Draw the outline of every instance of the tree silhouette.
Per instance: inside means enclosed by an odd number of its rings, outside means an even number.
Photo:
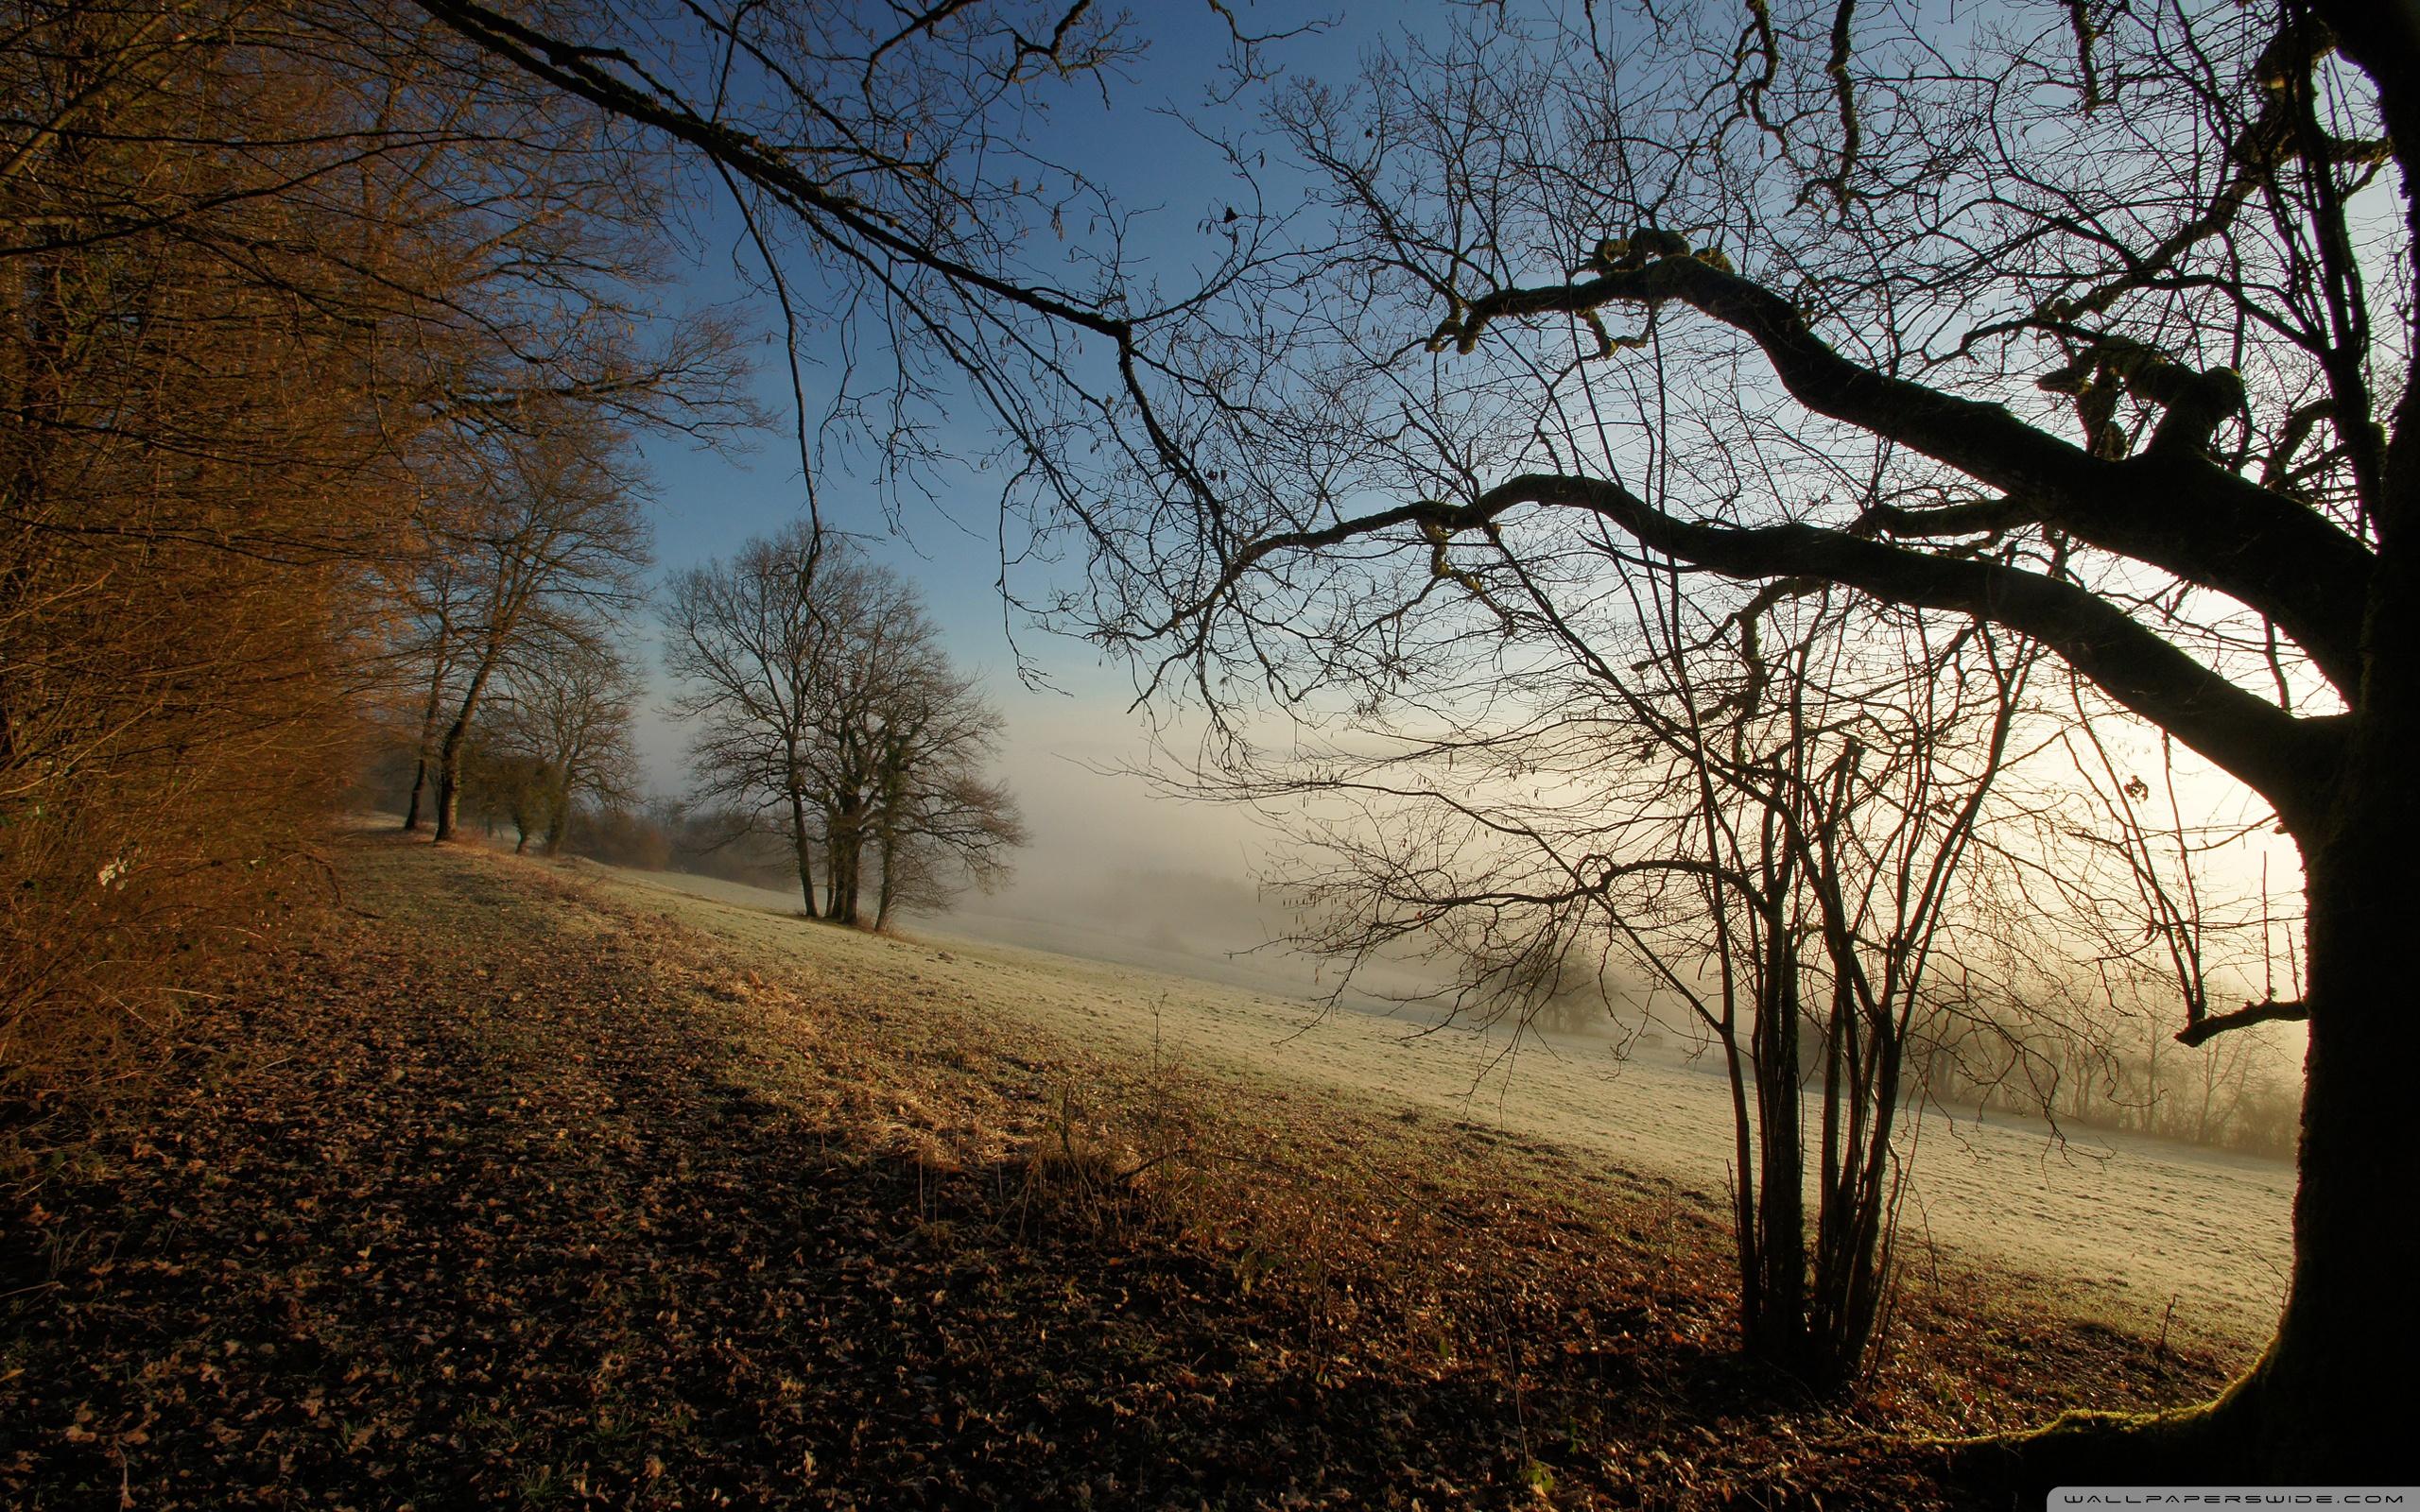
[[[1008,101],[1038,76],[1084,66],[1089,8],[943,5],[885,35],[788,35],[752,7],[700,16],[705,50],[781,80],[762,119],[737,124],[659,76],[612,26],[577,40],[462,0],[424,0],[428,11],[537,78],[696,148],[856,282],[925,354],[959,369],[1012,438],[1011,508],[1090,551],[1093,592],[1068,613],[1147,659],[1147,690],[1231,706],[1252,685],[1288,701],[1379,696],[1483,616],[1550,636],[1569,587],[1668,573],[1735,635],[1756,591],[1820,583],[1891,604],[1990,622],[2047,648],[2116,711],[2168,733],[2272,806],[2306,867],[2305,991],[2216,1014],[2187,990],[2188,1035],[2292,1016],[2308,1022],[2293,1277],[2276,1339],[2219,1403],[2153,1421],[2069,1423],[2035,1447],[2070,1457],[2101,1446],[2137,1477],[2167,1448],[2198,1473],[2383,1474],[2403,1426],[2394,1381],[2420,1350],[2419,1143],[2396,1079],[2420,1058],[2420,1018],[2400,1007],[2420,812],[2399,769],[2420,734],[2420,611],[2410,557],[2420,435],[2406,377],[2415,299],[2410,155],[2420,141],[2420,33],[2407,6],[2328,0],[2219,8],[2010,5],[1942,21],[1841,1],[1583,9],[1565,25],[1475,8],[1449,34],[1381,54],[1357,90],[1282,91],[1271,122],[1323,189],[1291,256],[1257,213],[1201,297],[1139,306],[1114,255],[1077,291],[1021,263],[1031,187],[984,176],[995,119],[975,105],[933,138],[903,60],[923,53],[972,102]]]
[[[2028,1462],[2288,1476],[2387,1471],[2402,1416],[2384,1382],[2420,1347],[2420,1228],[2400,1195],[2420,1180],[2420,1142],[2395,1091],[2420,1042],[2397,985],[2420,818],[2398,769],[2420,731],[2420,623],[2408,537],[2420,486],[2404,373],[2414,301],[2410,208],[2387,201],[2420,121],[2420,39],[2394,8],[2294,4],[2204,10],[2017,8],[1948,28],[1830,6],[1703,7],[1618,28],[1603,16],[1541,31],[1495,14],[1374,61],[1356,94],[1305,87],[1281,95],[1273,120],[1324,183],[1340,241],[1202,349],[1229,358],[1187,453],[1191,475],[1225,480],[1196,508],[1132,510],[1096,558],[1107,623],[1215,700],[1226,678],[1270,679],[1295,699],[1340,688],[1371,704],[1447,657],[1480,687],[1478,644],[1582,645],[1572,627],[1648,579],[1677,584],[1709,646],[1746,640],[1775,605],[1821,590],[2003,627],[2059,657],[2101,701],[2086,714],[2155,726],[2258,796],[2305,859],[2307,990],[2220,1013],[2188,983],[2183,1039],[2287,1017],[2309,1022],[2292,1280],[2276,1336],[2255,1368],[2213,1405],[2147,1420],[2075,1419],[2023,1443]]]
[[[1005,871],[1005,852],[1024,841],[1013,800],[982,772],[997,749],[1002,722],[973,682],[950,668],[932,625],[909,584],[802,522],[774,538],[752,541],[732,558],[680,574],[669,593],[667,667],[684,687],[675,708],[700,723],[690,749],[698,798],[772,819],[790,840],[805,908],[836,922],[863,921],[863,878],[870,854],[879,870],[873,924],[882,927],[899,903],[936,905],[953,894],[961,877],[988,887]],[[819,853],[825,885],[820,907],[815,887]]]

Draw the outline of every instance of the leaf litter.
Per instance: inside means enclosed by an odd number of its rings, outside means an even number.
[[[362,835],[341,857],[350,909],[307,938],[269,952],[242,988],[192,1021],[176,1065],[97,1112],[90,1137],[48,1154],[0,1198],[0,1501],[16,1507],[1595,1507],[1950,1506],[1962,1503],[1921,1439],[2032,1423],[2067,1405],[2140,1408],[2205,1397],[2224,1376],[2221,1360],[2098,1324],[2022,1314],[1972,1274],[1910,1278],[1887,1363],[1850,1399],[1821,1401],[1733,1353],[1725,1238],[1669,1187],[1450,1122],[1240,1090],[1034,1030],[932,992],[911,963],[816,971],[602,893],[567,869]]]

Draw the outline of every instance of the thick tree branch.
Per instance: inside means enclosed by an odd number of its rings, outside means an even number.
[[[1933,537],[1998,533],[2034,524],[2042,517],[2039,507],[2018,499],[1996,498],[1962,502],[1923,508],[1880,504],[1869,505],[1850,527],[1852,534],[1865,535],[1876,533],[1897,537]]]
[[[2420,4],[2412,0],[2311,0],[2310,9],[2334,31],[2341,52],[2366,74],[2374,87],[2399,161],[2408,167],[2420,153]],[[2406,383],[2394,410],[2384,463],[2384,497],[2372,501],[2382,538],[2409,530],[2411,518],[2420,511],[2420,385]],[[2406,229],[2420,238],[2420,197],[2406,192],[2404,209]],[[2408,340],[2420,331],[2420,314],[2415,314],[2403,332]]]
[[[614,50],[582,46],[547,34],[473,0],[415,0],[423,10],[474,43],[544,81],[634,123],[650,127],[705,152],[713,161],[750,180],[801,215],[813,229],[821,217],[869,248],[1011,304],[1116,341],[1122,350],[1132,344],[1132,322],[1106,315],[1060,291],[1004,279],[948,255],[930,243],[886,227],[873,207],[803,172],[778,149],[746,131],[705,118],[648,80],[633,84],[607,64],[638,72],[628,58]]]
[[[2348,697],[2359,685],[2360,619],[2375,559],[2360,541],[2302,505],[2251,483],[2202,457],[2169,450],[2119,460],[2105,460],[2018,419],[2000,404],[1964,399],[1859,366],[1818,337],[1795,306],[1759,285],[1695,256],[1668,255],[1568,284],[1502,289],[1473,301],[1458,325],[1458,340],[1466,348],[1489,321],[1549,314],[1586,314],[1609,304],[1678,301],[1740,332],[1759,347],[1792,397],[1812,410],[1910,447],[2035,505],[2040,523],[2230,595],[2273,619]]]
[[[2393,138],[2409,152],[2420,138],[2420,7],[2410,0],[2312,0],[2310,8],[2333,32],[2340,49],[2368,75],[2377,90]]]
[[[1537,506],[1587,509],[1650,548],[1691,565],[1742,580],[1802,576],[1836,582],[1886,600],[1975,615],[2038,640],[2129,710],[2154,723],[2258,792],[2295,828],[2314,820],[2324,807],[2340,760],[2341,726],[2335,718],[2297,718],[2237,686],[2084,588],[1995,561],[1946,557],[1804,524],[1747,528],[1685,521],[1662,512],[1610,480],[1553,474],[1524,474],[1461,505],[1424,501],[1342,520],[1323,528],[1265,536],[1230,562],[1216,591],[1222,593],[1270,555],[1323,549],[1402,527],[1418,526],[1426,537],[1484,528],[1515,507]]]
[[[2246,1004],[2242,1008],[2223,1013],[2199,1017],[2173,1037],[2177,1041],[2187,1046],[2198,1046],[2224,1032],[2266,1022],[2304,1022],[2309,1017],[2307,1005],[2300,1002],[2272,1001]]]

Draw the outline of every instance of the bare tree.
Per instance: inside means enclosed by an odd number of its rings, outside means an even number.
[[[1616,28],[1605,7],[1565,28],[1476,11],[1452,36],[1378,60],[1357,94],[1305,88],[1283,97],[1276,122],[1326,183],[1344,245],[1270,281],[1223,338],[1209,335],[1186,470],[1154,467],[1123,517],[1092,510],[1098,617],[1215,701],[1227,676],[1271,679],[1295,700],[1343,680],[1382,687],[1415,661],[1461,575],[1557,562],[1599,586],[1676,571],[1692,586],[1826,583],[1916,611],[1988,621],[2060,657],[2088,689],[2095,728],[2140,720],[2257,795],[2301,849],[2308,902],[2300,997],[2214,1012],[2199,988],[2184,995],[2188,1036],[2288,1018],[2308,1022],[2293,1279],[2276,1336],[2255,1369],[2213,1405],[2149,1419],[2078,1418],[2026,1445],[2045,1464],[2168,1465],[2259,1476],[2389,1474],[2400,1413],[2373,1388],[2420,1349],[2420,1222],[2394,1194],[2420,1184],[2420,1133],[2398,1113],[2397,1079],[2420,1056],[2420,1020],[2397,1006],[2420,816],[2397,769],[2420,730],[2420,608],[2401,549],[2420,474],[2407,465],[2412,226],[2384,202],[2420,123],[2420,39],[2394,8],[2290,3],[2269,8],[2005,8],[1945,27],[1843,6],[1699,7]]]
[[[912,589],[895,575],[820,540],[804,522],[774,540],[752,542],[732,561],[691,571],[674,579],[668,619],[674,637],[667,665],[689,687],[676,707],[701,722],[691,750],[700,797],[777,816],[791,839],[806,909],[838,922],[860,923],[868,852],[878,867],[875,927],[902,902],[932,903],[947,896],[953,875],[989,884],[1004,870],[1003,852],[1023,840],[1011,799],[980,772],[996,749],[1001,722],[971,681],[952,672]],[[815,858],[820,850],[826,882],[820,910],[815,890]]]
[[[815,855],[821,833],[821,807],[810,757],[819,730],[815,716],[834,633],[812,594],[819,552],[811,527],[798,526],[771,539],[750,542],[731,561],[683,572],[671,581],[666,608],[667,670],[685,687],[674,703],[675,712],[700,722],[689,750],[692,777],[701,802],[756,816],[769,816],[789,840],[804,908],[811,915],[818,911]]]
[[[484,439],[475,492],[440,529],[441,547],[472,586],[465,622],[458,627],[450,719],[438,745],[436,839],[443,843],[455,834],[462,750],[493,679],[519,662],[530,675],[545,657],[598,656],[609,619],[638,602],[638,574],[648,561],[648,529],[642,511],[643,490],[623,453],[628,438],[591,411],[548,403],[528,407],[518,417],[524,428],[501,431]]]
[[[875,748],[876,806],[872,827],[880,879],[873,927],[885,929],[897,907],[938,909],[970,883],[988,892],[1005,879],[1009,869],[1008,853],[1027,838],[1015,801],[1004,783],[987,780],[983,771],[996,755],[1004,722],[971,680],[958,676],[929,644],[893,679]]]
[[[1878,668],[1871,607],[1852,596],[1827,613],[1822,590],[1810,593],[1811,623],[1737,621],[1745,652],[1737,679],[1707,684],[1708,666],[1682,663],[1690,647],[1666,643],[1666,691],[1676,699],[1668,804],[1686,816],[1662,852],[1608,864],[1602,883],[1614,929],[1714,1035],[1732,1084],[1736,1143],[1734,1178],[1743,1337],[1749,1349],[1823,1387],[1842,1383],[1865,1364],[1887,1300],[1894,1221],[1905,1171],[1894,1139],[1906,1051],[1920,1025],[1930,967],[1951,945],[1962,865],[2003,758],[2023,686],[2024,651],[2007,652],[1976,627],[1940,627],[1937,644],[1918,618]],[[1650,874],[1679,868],[1696,895],[1678,940],[1651,936],[1616,885],[1622,870]],[[1817,1126],[1808,1128],[1801,1099],[1813,1079]],[[1811,1247],[1804,1192],[1815,1187]]]
[[[1349,741],[1308,756],[1229,748],[1210,785],[1326,815],[1289,889],[1316,919],[1297,942],[1357,964],[1403,948],[1448,958],[1452,1011],[1522,1025],[1575,988],[1604,1009],[1607,981],[1643,984],[1629,1011],[1674,1009],[1710,1040],[1726,1073],[1735,1125],[1730,1171],[1743,1346],[1815,1385],[1837,1386],[1861,1370],[1883,1315],[1903,1166],[1895,1134],[1906,1050],[1926,1026],[1928,976],[1965,900],[1961,871],[2016,722],[2030,653],[1976,622],[1942,627],[1816,584],[1781,593],[1710,595],[1667,569],[1587,602],[1554,592],[1578,586],[1527,561],[1475,565],[1452,585],[1467,601],[1466,636],[1435,645],[1366,698]]]
[[[536,815],[543,827],[544,853],[560,854],[568,837],[576,810],[584,801],[596,809],[635,802],[637,795],[637,756],[631,740],[640,691],[634,675],[611,645],[599,642],[563,641],[543,645],[514,661],[506,670],[498,739],[506,749],[528,759],[536,774]]]
[[[483,705],[458,752],[458,816],[466,815],[491,841],[496,836],[499,825],[509,823],[514,829],[514,854],[525,853],[531,839],[542,837],[549,810],[546,774],[540,759],[510,745],[497,704]]]
[[[428,542],[428,548],[412,554],[410,575],[406,580],[408,627],[397,657],[416,669],[414,694],[424,688],[424,696],[419,698],[411,780],[403,829],[416,832],[422,827],[424,799],[431,793],[449,691],[455,687],[457,664],[462,651],[463,617],[468,606],[461,601],[469,586],[458,560]]]

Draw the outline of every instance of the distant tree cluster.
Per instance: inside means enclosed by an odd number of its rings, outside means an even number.
[[[680,799],[656,796],[640,802],[603,800],[580,804],[580,827],[565,847],[570,852],[610,865],[644,870],[676,871],[716,878],[772,891],[790,886],[794,866],[787,842],[752,822],[750,816],[693,805]]]
[[[634,675],[613,645],[543,647],[513,665],[502,679],[498,696],[483,706],[458,750],[453,788],[458,816],[452,833],[475,820],[493,836],[501,825],[510,824],[516,854],[537,843],[543,855],[562,854],[573,836],[576,818],[591,824],[631,813],[640,800],[642,784],[631,734],[641,695]]]
[[[2156,967],[2111,954],[2096,966],[2079,969],[2022,925],[2002,928],[2007,942],[1998,958],[1972,940],[1931,989],[1906,1052],[1909,1093],[1950,1109],[2001,1110],[2048,1119],[2058,1125],[2144,1134],[2273,1157],[2291,1157],[2297,1137],[2299,1038],[2289,1025],[2262,1022],[2180,1045],[2170,1020],[2173,980]]]
[[[643,489],[622,459],[627,438],[591,414],[549,404],[538,411],[534,429],[506,431],[471,451],[461,491],[424,513],[409,586],[411,615],[401,652],[415,670],[419,722],[404,827],[415,831],[431,816],[438,841],[455,837],[465,782],[478,778],[491,806],[502,801],[524,834],[543,833],[548,853],[561,850],[575,797],[622,797],[634,778],[630,729],[637,696],[635,681],[614,641],[622,619],[644,596],[638,575],[648,559]]]
[[[756,816],[787,838],[806,911],[843,923],[886,925],[899,907],[938,906],[967,879],[988,887],[1005,873],[1007,853],[1025,838],[1014,799],[984,772],[997,749],[1003,724],[971,680],[952,669],[914,590],[896,575],[803,524],[673,579],[667,603],[668,667],[684,688],[676,707],[700,723],[691,756],[700,799]]]

